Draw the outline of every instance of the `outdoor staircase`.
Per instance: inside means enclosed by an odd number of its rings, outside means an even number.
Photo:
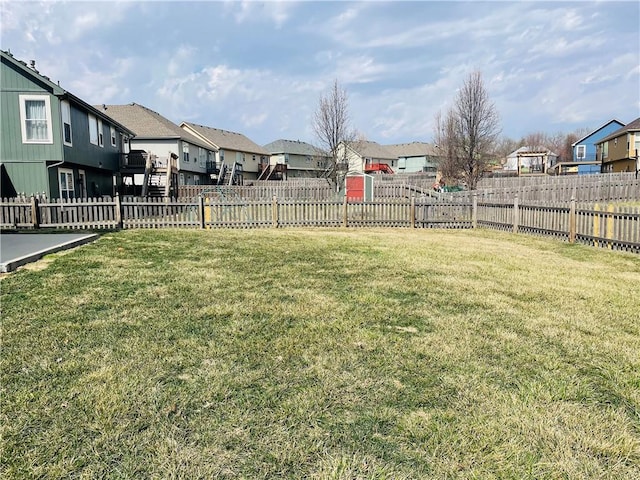
[[[218,178],[217,185],[239,185],[242,183],[241,178],[242,170],[242,166],[238,162],[234,162],[230,168],[227,164],[222,164]]]
[[[287,164],[276,164],[272,165],[268,164],[265,165],[257,179],[258,180],[285,180],[287,173]]]
[[[170,154],[169,158],[163,162],[158,162],[157,157],[149,156],[146,161],[142,191],[142,197],[167,197],[171,196],[174,186],[178,184],[176,180],[177,172],[175,164],[175,158]]]

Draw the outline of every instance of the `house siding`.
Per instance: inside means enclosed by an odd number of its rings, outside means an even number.
[[[61,138],[60,127],[60,110],[58,98],[38,82],[32,81],[13,69],[13,65],[5,63],[3,58],[1,71],[0,86],[0,103],[1,107],[0,114],[3,120],[0,124],[0,157],[3,162],[34,161],[41,161],[62,159],[62,151],[57,140]],[[23,144],[20,117],[20,94],[48,95],[50,102],[51,112],[52,144]]]
[[[65,161],[90,168],[96,166],[111,172],[119,170],[119,147],[121,134],[117,132],[116,137],[116,147],[111,146],[110,133],[110,129],[111,125],[104,120],[102,122],[103,146],[95,145],[90,143],[89,132],[89,117],[87,111],[78,109],[74,104],[71,104],[71,113],[72,147],[64,146],[64,155]]]
[[[50,197],[51,195],[46,169],[43,162],[3,162],[8,178],[13,187],[13,190],[18,194],[30,195],[35,193],[39,194],[43,193]],[[4,197],[6,193],[2,192],[1,196]]]
[[[573,161],[596,161],[596,144],[599,140],[604,138],[623,126],[621,123],[612,121],[608,124],[587,136],[587,137],[576,143],[573,149]],[[585,146],[585,158],[579,160],[577,156],[579,146]]]

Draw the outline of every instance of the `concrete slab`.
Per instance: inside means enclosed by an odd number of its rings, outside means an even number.
[[[41,258],[45,255],[59,251],[68,249],[97,240],[98,234],[93,234],[21,233],[19,234],[4,234],[0,235],[0,272],[4,273],[13,271],[20,266],[33,262]]]

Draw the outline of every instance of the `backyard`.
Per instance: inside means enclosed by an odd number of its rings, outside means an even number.
[[[97,242],[66,253],[52,255],[1,279],[2,345],[0,360],[0,474],[5,478],[268,478],[357,479],[470,478],[640,478],[640,256],[540,238],[485,230],[375,229],[260,229],[254,230],[130,230],[103,234]]]

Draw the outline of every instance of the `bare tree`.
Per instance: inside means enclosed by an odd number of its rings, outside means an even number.
[[[494,153],[497,159],[504,165],[507,161],[507,157],[513,152],[520,146],[520,142],[511,138],[507,137],[501,137],[496,143],[494,149]]]
[[[522,145],[529,148],[533,151],[537,151],[548,150],[547,144],[548,142],[548,137],[544,132],[538,131],[531,133],[527,134],[522,140]]]
[[[355,140],[356,135],[355,131],[351,128],[348,107],[348,99],[347,92],[341,87],[336,79],[328,93],[320,97],[318,107],[314,114],[313,121],[313,128],[317,138],[321,144],[321,148],[327,152],[329,156],[329,164],[327,170],[328,177],[338,184],[338,176],[339,164],[343,163],[345,159],[339,158],[339,146],[342,142],[347,143]]]
[[[458,93],[453,106],[447,113],[444,118],[440,115],[436,118],[436,141],[443,152],[442,158],[447,170],[455,170],[471,190],[476,188],[478,181],[482,178],[494,148],[498,136],[500,132],[499,115],[486,90],[480,72],[472,72],[464,82]]]

